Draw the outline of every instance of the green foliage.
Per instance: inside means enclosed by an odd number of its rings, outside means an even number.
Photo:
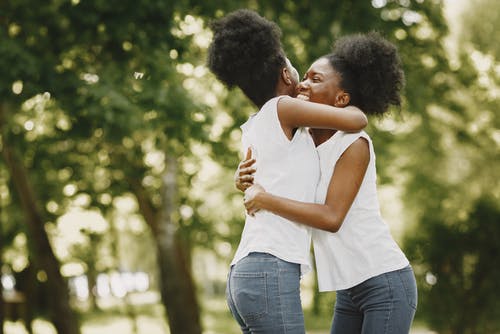
[[[500,318],[498,297],[495,293],[500,275],[500,268],[496,265],[500,260],[500,207],[490,198],[481,198],[473,207],[470,214],[459,219],[450,221],[443,217],[430,212],[424,215],[418,229],[415,234],[407,238],[406,242],[408,255],[412,258],[420,286],[419,315],[427,319],[430,325],[441,333],[492,333],[500,331]]]
[[[491,43],[491,36],[493,36],[499,31],[500,13],[500,6],[497,0],[474,0],[467,4],[467,7],[463,15],[463,22],[461,38],[463,42],[472,44],[475,49],[489,53],[497,59],[500,59],[500,46],[496,43]]]
[[[413,236],[409,236],[405,243],[410,259],[414,264],[419,281],[420,298],[418,315],[441,333],[489,333],[498,331],[498,293],[494,286],[499,274],[495,265],[499,252],[497,234],[499,215],[498,201],[500,188],[494,181],[500,176],[498,168],[499,146],[497,131],[500,125],[495,115],[498,105],[495,95],[498,90],[498,76],[493,69],[499,61],[483,56],[491,51],[490,45],[475,43],[475,37],[481,34],[482,26],[486,29],[494,23],[479,14],[483,9],[478,6],[467,8],[467,16],[456,54],[450,54],[452,69],[436,74],[435,78],[449,87],[442,92],[442,100],[427,106],[425,117],[420,121],[428,124],[411,134],[414,152],[420,152],[409,159],[405,196],[407,215],[415,222]],[[433,284],[433,276],[437,277],[437,282],[434,286],[426,283],[426,279]],[[482,48],[476,50],[471,45]]]
[[[491,203],[500,196],[500,189],[493,181],[500,177],[498,170],[498,101],[498,45],[491,42],[498,20],[497,2],[490,0],[476,0],[468,12],[458,53],[452,62],[442,44],[449,29],[443,17],[441,1],[377,1],[323,0],[310,3],[298,1],[208,1],[186,0],[176,1],[58,0],[35,4],[30,0],[0,1],[0,67],[4,70],[0,82],[0,107],[2,111],[2,143],[9,142],[22,157],[46,221],[54,223],[76,203],[84,209],[97,209],[106,217],[112,217],[116,209],[113,200],[136,192],[140,184],[153,208],[160,209],[165,157],[172,155],[178,160],[178,212],[174,215],[177,225],[190,246],[214,251],[228,262],[239,239],[243,220],[241,197],[232,184],[232,176],[239,159],[239,126],[255,110],[238,90],[227,92],[204,68],[206,47],[210,37],[206,29],[209,21],[237,8],[252,8],[282,27],[284,49],[302,74],[318,56],[329,52],[334,39],[347,33],[378,30],[398,46],[405,69],[406,83],[403,108],[387,119],[372,119],[368,130],[376,146],[379,181],[404,189],[405,223],[415,228],[415,237],[405,244],[419,276],[421,300],[417,316],[427,319],[435,328],[447,332],[450,320],[471,319],[462,310],[478,310],[476,327],[490,333],[498,327],[489,327],[486,316],[499,317],[479,305],[480,301],[495,308],[493,280],[485,279],[484,285],[472,284],[483,271],[494,277],[499,274],[492,268],[486,268],[485,256],[496,257],[494,219],[498,220],[498,208]],[[11,250],[14,237],[25,232],[19,201],[5,167],[0,160],[0,215],[5,246]],[[90,244],[74,251],[91,262]],[[437,284],[431,287],[423,280],[427,271],[438,277]],[[106,248],[113,236],[107,235],[102,247]],[[47,224],[48,230],[54,231],[56,224]],[[230,252],[219,244],[231,244]],[[324,298],[317,307],[325,309]]]

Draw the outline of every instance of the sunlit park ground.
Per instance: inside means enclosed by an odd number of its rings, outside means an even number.
[[[98,312],[86,313],[82,315],[82,334],[104,334],[108,333],[123,334],[166,334],[170,333],[163,316],[163,309],[160,303],[158,294],[151,292],[133,294],[129,295],[129,306],[124,306],[123,301],[110,299],[99,303],[102,310]],[[229,313],[224,298],[220,297],[205,298],[202,302],[204,311],[203,316],[204,334],[235,334],[240,333],[236,323]],[[307,334],[327,334],[330,323],[330,316],[313,316],[310,310],[305,310]],[[55,328],[48,322],[38,318],[33,324],[34,334],[56,334]],[[23,334],[27,333],[21,321],[6,321],[5,328],[5,334]],[[410,334],[430,334],[434,333],[416,323]]]

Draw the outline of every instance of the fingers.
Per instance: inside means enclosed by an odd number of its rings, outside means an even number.
[[[242,168],[247,168],[253,165],[256,161],[256,159],[255,159],[251,158],[253,159],[249,159],[242,161],[239,165],[240,170]]]
[[[255,169],[251,168],[245,168],[243,169],[238,169],[234,177],[235,184],[236,188],[242,191],[244,191],[248,188],[252,186],[254,182],[254,177]]]
[[[238,175],[235,180],[236,187],[240,190],[243,191],[252,186],[254,182],[254,176],[245,172],[241,172],[239,173],[244,175]],[[251,172],[252,173],[255,171]]]
[[[238,180],[241,184],[242,183],[246,182],[253,183],[254,177],[252,174],[245,174],[240,176],[239,175]]]
[[[240,183],[237,182],[236,185],[237,189],[244,192],[246,189],[250,188],[253,184],[248,182]]]
[[[243,192],[248,188],[243,187],[245,186],[244,185],[240,183],[236,183],[235,185],[237,189]]]
[[[246,154],[245,160],[247,160],[251,159],[252,155],[252,151],[251,147],[248,147]]]
[[[246,205],[245,203],[246,209],[247,214],[253,217],[259,210],[258,208],[252,207],[254,206],[250,204],[252,203],[247,203]]]
[[[242,188],[245,190],[249,188],[254,184],[249,182],[243,182],[245,183],[241,183]]]
[[[240,190],[244,191],[249,188],[253,185],[253,179],[252,181],[238,182],[237,181],[237,186]]]
[[[240,179],[244,177],[248,177],[249,176],[253,178],[253,176],[256,171],[254,168],[249,168],[251,167],[247,168],[239,169],[238,174],[238,178]]]
[[[247,209],[247,214],[252,217],[254,217],[256,212],[258,211],[248,211]]]

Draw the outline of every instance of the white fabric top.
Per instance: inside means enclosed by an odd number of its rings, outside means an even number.
[[[325,203],[328,188],[336,163],[346,149],[359,138],[364,138],[369,142],[370,158],[366,173],[356,197],[338,232],[332,233],[313,228],[312,235],[317,271],[319,291],[332,291],[350,288],[372,277],[391,271],[406,267],[409,263],[406,257],[392,237],[388,226],[381,217],[377,195],[376,180],[375,154],[371,140],[365,132],[351,133],[337,131],[329,140],[321,144],[317,149],[320,159],[321,176],[316,195],[316,203]]]
[[[248,147],[252,147],[253,156],[256,160],[256,172],[254,176],[254,182],[261,184],[268,193],[300,201],[314,203],[315,193],[319,178],[319,160],[314,143],[306,128],[298,128],[290,141],[283,131],[277,113],[277,106],[280,96],[270,100],[242,126],[242,148],[245,153]],[[247,215],[239,246],[231,264],[232,266],[251,252],[263,252],[271,254],[285,261],[301,264],[301,271],[302,275],[311,270],[310,252],[311,228],[304,225],[295,223],[267,211],[261,210],[252,217]]]

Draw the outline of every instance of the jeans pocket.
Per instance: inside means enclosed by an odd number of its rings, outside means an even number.
[[[240,316],[247,321],[259,318],[267,314],[268,310],[266,279],[266,273],[233,272],[232,275],[231,287],[233,300]]]
[[[416,310],[418,302],[417,288],[415,279],[412,268],[410,266],[399,271],[399,275],[404,288],[408,303],[412,308]]]

